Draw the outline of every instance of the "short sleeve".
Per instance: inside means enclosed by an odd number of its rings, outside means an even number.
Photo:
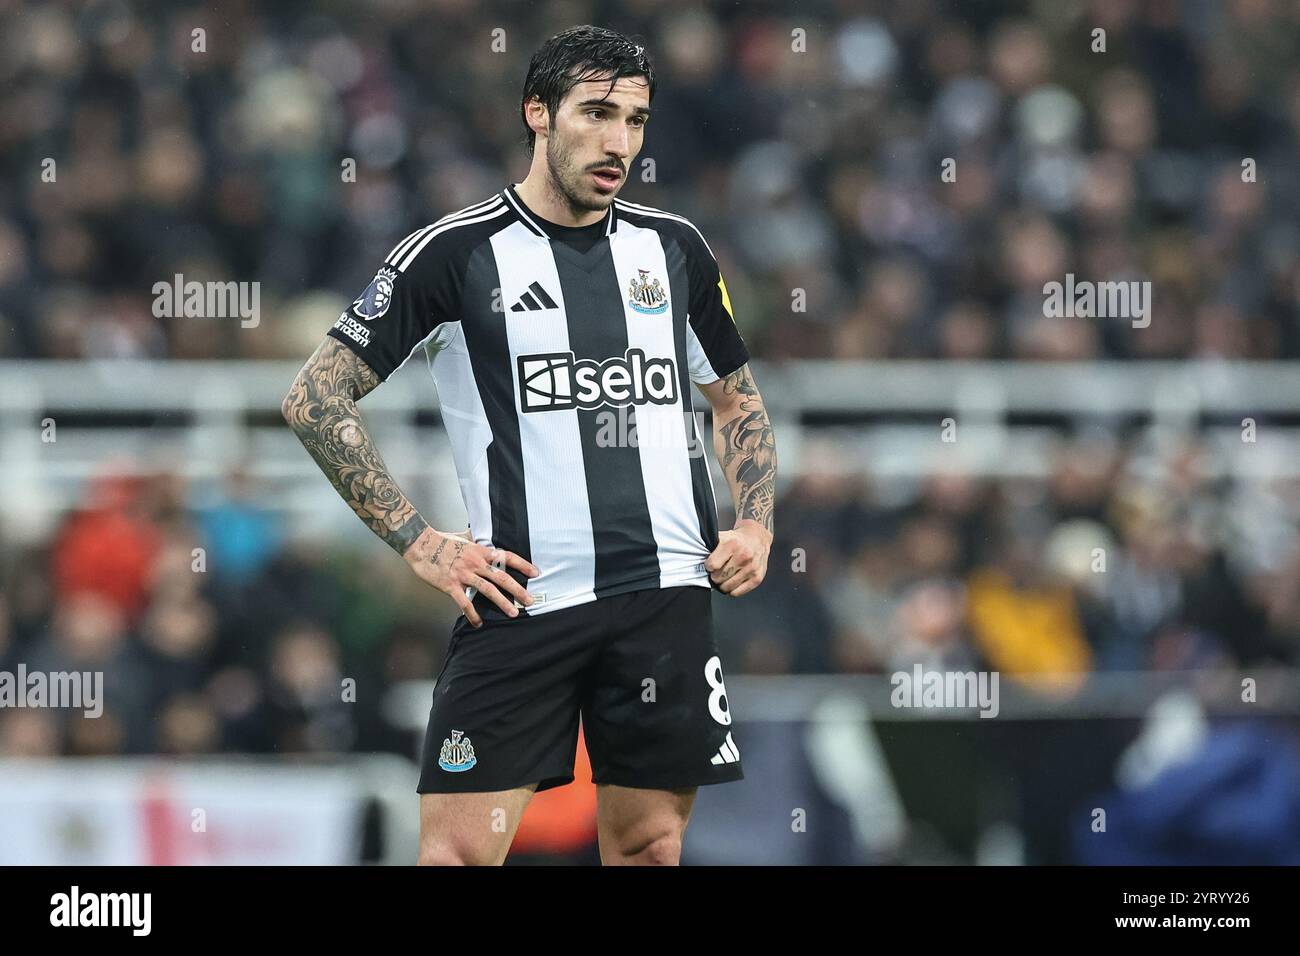
[[[749,353],[736,325],[727,289],[716,259],[698,231],[692,226],[686,229],[688,266],[691,282],[687,351],[691,381],[701,385],[708,384],[734,372],[749,361]]]
[[[328,333],[352,349],[384,380],[401,367],[414,351],[433,337],[440,325],[453,319],[455,286],[453,257],[444,243],[430,242],[412,262],[393,254],[380,266],[367,287],[339,317]],[[410,246],[417,233],[397,245],[394,252]]]

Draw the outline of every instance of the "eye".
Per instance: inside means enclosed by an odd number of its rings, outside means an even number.
[[[604,111],[600,109],[592,109],[587,111],[587,115],[591,116],[595,115],[599,117],[603,117]]]
[[[633,118],[635,127],[639,129],[644,127],[646,122],[645,118],[641,116],[637,116]]]

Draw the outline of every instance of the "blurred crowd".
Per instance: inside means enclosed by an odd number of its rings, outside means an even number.
[[[759,357],[905,358],[1300,357],[1300,60],[1300,7],[1282,0],[1097,0],[1075,3],[813,0],[733,3],[656,0],[506,4],[460,0],[257,3],[8,2],[0,15],[0,357],[302,357],[367,281],[397,237],[521,178],[527,166],[517,101],[529,55],[543,39],[569,24],[595,21],[645,38],[661,77],[644,153],[623,195],[691,216],[719,255],[742,330]],[[1091,281],[1148,280],[1155,286],[1152,323],[1140,330],[1124,320],[1044,317],[1043,286],[1070,273]],[[259,281],[266,320],[252,329],[232,320],[154,317],[151,287],[179,273],[189,280]]]
[[[55,671],[103,671],[106,712],[97,720],[82,720],[78,711],[0,709],[0,754],[42,754],[335,752],[362,749],[412,754],[415,741],[380,720],[383,689],[403,680],[432,678],[442,657],[456,609],[415,579],[400,559],[381,551],[345,549],[330,553],[288,538],[279,513],[261,507],[242,473],[229,476],[221,496],[194,508],[191,488],[174,475],[100,478],[90,490],[87,505],[69,516],[46,547],[5,550],[0,599],[0,670]]]
[[[745,599],[714,598],[718,637],[730,673],[862,673],[989,668],[1038,692],[1069,696],[1089,673],[1112,670],[1203,671],[1273,664],[1300,666],[1300,551],[1295,546],[1300,489],[1294,482],[1246,487],[1219,480],[1210,448],[1195,444],[1158,448],[1086,436],[1062,444],[1047,483],[935,474],[906,496],[883,496],[867,479],[814,471],[788,487],[778,500],[776,537],[766,582]],[[0,754],[47,754],[388,751],[411,755],[419,741],[385,717],[385,693],[399,682],[435,678],[457,610],[382,547],[326,546],[299,542],[238,471],[216,495],[200,495],[175,475],[100,478],[46,546],[0,548],[0,671],[104,671],[107,708],[98,720],[73,719],[74,711],[0,709]]]
[[[1085,429],[1073,438],[1059,440],[1047,479],[997,479],[937,471],[916,484],[880,484],[841,469],[811,470],[780,497],[769,577],[753,601],[717,602],[723,637],[746,672],[826,672],[891,674],[920,665],[929,670],[989,669],[1040,692],[1070,695],[1090,673],[1101,671],[1211,671],[1272,664],[1300,665],[1300,481],[1229,478],[1223,458],[1233,453],[1200,438],[1138,435],[1122,441],[1106,431]],[[833,463],[840,453],[828,444],[804,453]]]

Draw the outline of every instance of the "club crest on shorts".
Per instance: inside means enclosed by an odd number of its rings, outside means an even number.
[[[438,764],[443,770],[451,772],[462,772],[471,769],[477,762],[473,747],[469,738],[463,736],[464,731],[452,730],[450,738],[445,738],[441,748]]]
[[[361,296],[354,301],[353,309],[362,320],[370,321],[383,316],[387,311],[392,301],[396,271],[388,268],[381,268]]]
[[[668,308],[667,294],[656,276],[651,282],[648,270],[638,269],[639,276],[631,280],[628,292],[629,296],[628,305],[634,310],[643,314],[661,314]]]

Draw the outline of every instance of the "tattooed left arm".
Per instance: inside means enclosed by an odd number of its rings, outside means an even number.
[[[715,451],[732,493],[736,514],[736,524],[732,531],[721,531],[719,544],[706,563],[711,578],[723,593],[736,597],[755,589],[764,579],[773,535],[775,478],[777,461],[773,429],[748,363],[731,374],[710,384],[698,386],[713,406]]]

